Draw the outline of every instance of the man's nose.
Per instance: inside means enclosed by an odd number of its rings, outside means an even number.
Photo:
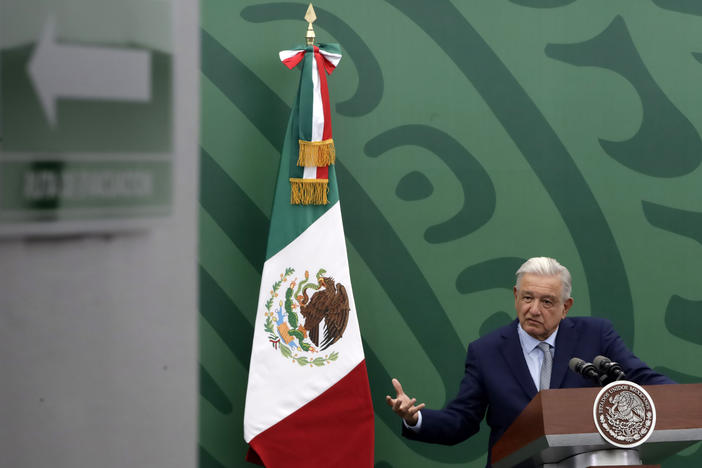
[[[540,313],[540,301],[537,299],[536,299],[532,301],[530,305],[530,311],[532,314],[536,314]]]

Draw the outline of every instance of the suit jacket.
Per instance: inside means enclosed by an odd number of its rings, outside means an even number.
[[[491,429],[487,467],[490,467],[490,452],[493,445],[536,394],[537,390],[527,367],[519,339],[516,320],[510,324],[494,331],[469,344],[465,366],[465,374],[461,382],[457,396],[442,410],[423,409],[421,429],[416,432],[403,427],[403,435],[407,438],[426,442],[452,445],[463,441],[477,432],[484,416]],[[621,364],[628,380],[644,385],[667,384],[675,382],[653,371],[630,351],[607,320],[591,317],[567,318],[560,323],[556,340],[550,388],[569,388],[598,386],[594,382],[568,370],[568,362],[574,356],[590,362],[598,355],[603,355]]]

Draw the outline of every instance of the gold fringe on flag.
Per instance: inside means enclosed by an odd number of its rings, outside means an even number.
[[[291,204],[298,205],[326,205],[328,202],[327,198],[328,188],[328,179],[312,179],[290,178],[291,188]]]
[[[297,165],[302,167],[307,166],[328,166],[335,163],[335,148],[333,138],[321,141],[311,141],[299,140],[299,156]]]

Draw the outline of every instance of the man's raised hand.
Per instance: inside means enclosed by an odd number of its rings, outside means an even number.
[[[393,398],[389,395],[386,396],[386,402],[393,410],[397,414],[401,417],[411,426],[416,426],[418,419],[418,412],[425,407],[424,403],[415,406],[416,400],[415,398],[409,398],[409,396],[405,394],[400,383],[397,379],[393,378],[392,381],[393,386],[396,392],[396,398]]]

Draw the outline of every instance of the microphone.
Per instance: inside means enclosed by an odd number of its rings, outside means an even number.
[[[593,364],[576,357],[572,357],[569,362],[569,366],[570,370],[578,374],[595,381],[601,385],[600,378],[600,374],[597,369]]]
[[[596,368],[600,373],[609,377],[612,381],[621,380],[625,378],[625,373],[622,368],[621,365],[616,362],[612,361],[608,358],[602,355],[598,355],[593,359],[593,363]]]

